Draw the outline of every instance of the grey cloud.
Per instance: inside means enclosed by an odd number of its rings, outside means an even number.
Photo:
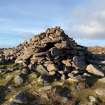
[[[88,14],[84,11],[83,13],[83,11],[79,13],[78,11],[76,15],[79,17],[74,18],[74,21],[77,21],[73,23],[75,24],[70,25],[69,23],[68,25],[68,29],[66,26],[65,30],[69,33],[73,34],[73,37],[75,37],[87,39],[105,39],[105,7],[104,10],[99,10],[99,11],[97,10],[96,12],[92,11],[90,12],[92,13]]]

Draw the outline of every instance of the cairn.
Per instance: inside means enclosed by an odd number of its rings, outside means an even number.
[[[71,38],[67,35],[64,32],[60,27],[56,27],[54,28],[49,28],[44,32],[38,35],[36,35],[31,39],[29,41],[25,41],[24,43],[17,46],[17,57],[15,61],[17,63],[21,63],[23,66],[23,70],[26,69],[37,72],[37,74],[48,79],[47,77],[53,78],[56,79],[62,79],[64,80],[71,77],[73,73],[86,72],[87,72],[100,76],[104,76],[104,74],[100,71],[96,69],[93,65],[88,64],[87,59],[87,48],[79,45]]]

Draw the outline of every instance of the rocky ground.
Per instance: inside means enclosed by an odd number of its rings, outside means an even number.
[[[0,49],[0,105],[105,105],[105,52],[105,48],[96,47],[90,48],[85,47],[77,44],[72,38],[68,37],[60,27],[56,27],[54,28],[49,28],[44,32],[34,36],[33,38],[17,46],[16,48]]]

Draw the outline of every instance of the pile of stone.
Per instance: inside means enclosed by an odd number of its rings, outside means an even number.
[[[14,54],[15,50],[14,48],[2,48],[4,49],[0,49],[0,64],[6,64],[12,62],[16,59],[16,55],[15,52]]]
[[[60,27],[56,27],[54,28],[49,28],[44,32],[38,35],[35,35],[31,40],[27,41],[26,41],[18,46],[17,45],[16,51],[17,57],[15,61],[15,63],[23,64],[22,65],[22,71],[26,71],[28,70],[36,72],[39,76],[49,79],[50,78],[59,79],[61,79],[65,80],[65,79],[73,77],[73,75],[80,73],[89,73],[99,76],[104,76],[104,74],[94,66],[87,61],[87,48],[79,45],[71,38],[68,37]],[[50,77],[48,78],[46,77]]]

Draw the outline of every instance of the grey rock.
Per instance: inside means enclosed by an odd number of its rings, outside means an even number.
[[[70,73],[75,75],[80,73],[79,72],[78,70],[74,70]]]
[[[89,96],[89,101],[93,103],[97,102],[96,98],[93,96]]]
[[[50,50],[52,57],[56,58],[57,57],[61,56],[62,54],[62,53],[58,48],[54,47],[50,49]]]
[[[16,98],[14,98],[12,103],[21,104],[28,104],[28,94],[26,92],[22,91],[18,93],[17,93],[15,97]]]
[[[48,72],[43,65],[37,65],[35,71],[42,75],[47,74],[48,74]]]
[[[59,49],[60,47],[60,49],[63,48],[68,48],[68,45],[66,41],[62,41],[61,43],[57,43],[56,42],[55,47]]]
[[[35,65],[33,64],[29,64],[28,67],[30,70],[35,70]]]
[[[20,85],[23,84],[24,81],[22,77],[18,75],[14,78],[14,82],[16,85]]]
[[[21,74],[28,74],[29,73],[29,69],[28,68],[24,68],[21,70]]]
[[[85,73],[84,72],[83,77],[91,77],[91,75],[87,73]]]
[[[73,59],[73,66],[77,69],[84,70],[86,66],[85,57],[83,56],[74,56]]]
[[[95,90],[95,93],[100,97],[105,97],[105,89],[103,88],[99,88]]]
[[[69,88],[60,86],[56,86],[54,87],[55,89],[55,94],[60,96],[63,97],[69,98],[70,96],[71,91],[70,90]]]

